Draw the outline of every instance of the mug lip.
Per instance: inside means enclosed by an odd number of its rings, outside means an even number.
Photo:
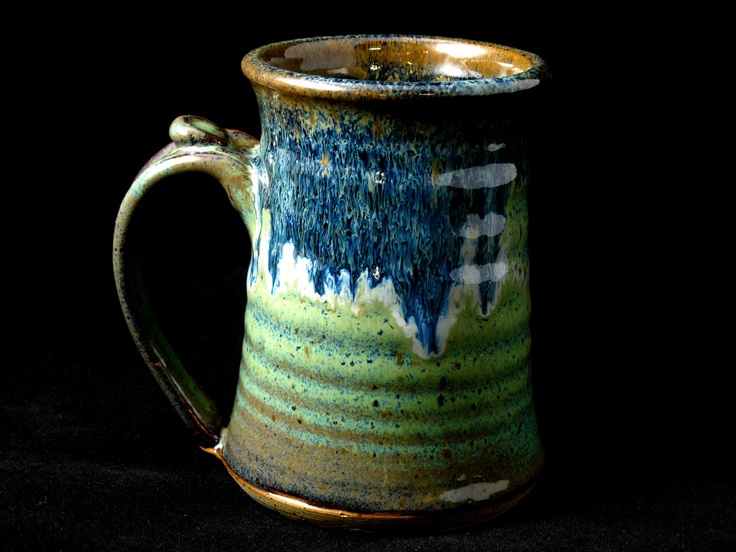
[[[406,34],[349,34],[351,35],[320,36],[293,39],[270,43],[251,50],[242,58],[241,71],[252,83],[283,92],[303,96],[354,101],[429,97],[483,96],[512,93],[533,88],[551,76],[546,62],[537,54],[517,48],[480,40],[428,35]],[[511,55],[524,57],[529,63],[529,69],[511,75],[440,81],[384,81],[364,80],[336,77],[327,77],[280,68],[268,62],[266,56],[271,52],[300,44],[341,40],[350,41],[373,40],[416,41],[432,43],[444,43],[479,46],[490,49],[504,51]]]

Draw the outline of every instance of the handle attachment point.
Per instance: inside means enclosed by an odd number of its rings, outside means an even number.
[[[170,126],[169,133],[170,139],[180,147],[195,146],[216,145],[227,146],[229,141],[227,132],[211,121],[202,117],[191,115],[184,115],[176,118]]]
[[[118,295],[129,329],[138,349],[155,379],[203,448],[215,450],[222,437],[222,417],[216,403],[193,378],[172,349],[159,324],[144,285],[136,243],[141,237],[137,214],[138,205],[152,187],[171,176],[188,172],[203,173],[215,178],[225,190],[244,222],[249,233],[253,232],[255,216],[252,189],[253,160],[257,157],[258,140],[240,131],[224,129],[207,119],[192,115],[176,117],[168,131],[173,142],[161,150],[141,169],[124,198],[116,219],[113,249],[113,265]]]

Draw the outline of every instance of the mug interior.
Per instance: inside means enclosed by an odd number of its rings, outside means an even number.
[[[260,51],[260,59],[270,66],[299,74],[332,78],[382,82],[436,82],[506,77],[527,71],[533,67],[534,63],[530,56],[516,50],[494,44],[460,40],[426,37],[394,36],[356,36],[352,37],[330,37],[276,44]]]
[[[411,35],[350,35],[346,36],[298,39],[262,46],[246,54],[241,65],[244,74],[255,84],[295,94],[345,100],[414,98],[420,96],[481,96],[519,91],[534,87],[549,75],[544,61],[533,53],[492,43],[469,40]]]

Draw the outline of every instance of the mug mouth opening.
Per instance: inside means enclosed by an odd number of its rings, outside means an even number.
[[[546,64],[539,56],[519,49],[481,41],[430,36],[404,35],[348,35],[344,36],[296,39],[262,46],[246,54],[241,65],[244,74],[255,84],[303,95],[351,99],[375,99],[406,96],[487,95],[521,90],[534,87],[547,76]]]

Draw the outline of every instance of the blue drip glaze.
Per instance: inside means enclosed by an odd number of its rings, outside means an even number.
[[[269,184],[261,190],[262,207],[271,211],[271,230],[267,267],[276,286],[278,267],[284,244],[293,243],[295,255],[311,259],[310,278],[316,292],[323,295],[327,288],[339,293],[341,283],[348,285],[354,297],[361,273],[374,274],[373,286],[390,277],[402,305],[405,320],[413,319],[418,329],[417,338],[427,353],[438,353],[437,324],[447,311],[450,289],[457,284],[450,272],[466,264],[460,253],[466,239],[478,240],[473,263],[481,266],[497,261],[500,235],[465,238],[459,232],[471,214],[483,217],[491,212],[504,216],[510,181],[493,187],[471,182],[447,182],[438,186],[438,175],[496,163],[513,163],[519,172],[526,170],[506,125],[477,123],[478,133],[469,139],[457,131],[464,123],[454,125],[452,119],[418,120],[415,114],[404,119],[399,111],[376,115],[375,111],[362,110],[360,104],[340,104],[339,111],[331,110],[328,102],[323,106],[284,100],[275,103],[257,88],[262,120],[262,157]],[[497,281],[482,281],[479,288],[483,309],[493,302]],[[503,142],[505,147],[492,147]]]

